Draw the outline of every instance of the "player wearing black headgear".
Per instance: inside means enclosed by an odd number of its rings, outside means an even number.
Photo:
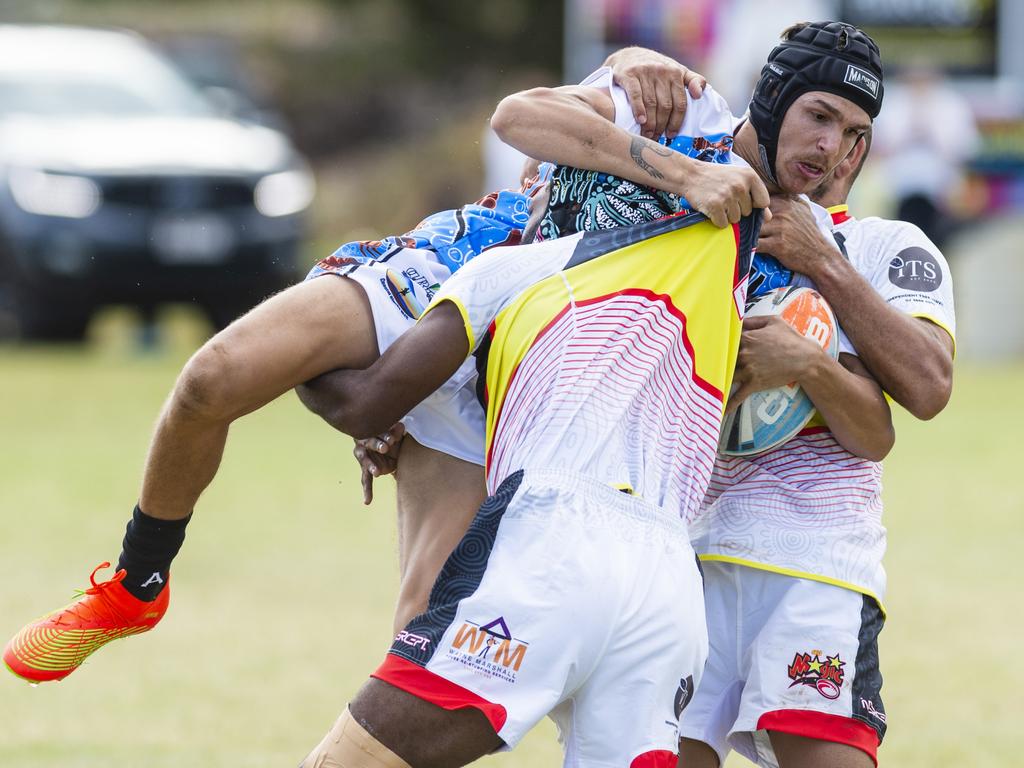
[[[880,111],[884,91],[882,66],[878,47],[869,36],[857,28],[840,22],[817,22],[794,25],[784,32],[782,42],[772,50],[762,70],[760,79],[754,90],[749,108],[750,121],[757,133],[759,150],[763,166],[773,181],[777,181],[776,160],[779,136],[786,113],[798,97],[808,92],[821,91],[845,98],[861,108],[873,120]]]

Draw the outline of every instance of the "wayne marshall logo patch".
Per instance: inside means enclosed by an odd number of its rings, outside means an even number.
[[[814,688],[825,698],[832,700],[839,698],[844,678],[844,669],[845,663],[840,658],[838,653],[834,656],[827,656],[823,662],[820,657],[823,653],[819,650],[814,650],[809,653],[796,653],[793,661],[787,670],[789,678],[793,681],[789,687],[803,685]]]
[[[518,672],[526,656],[529,644],[512,636],[504,617],[500,617],[482,625],[466,620],[456,633],[451,645],[447,652],[448,657],[486,676],[496,678],[511,683],[515,683]]]

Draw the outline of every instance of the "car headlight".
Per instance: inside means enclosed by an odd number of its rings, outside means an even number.
[[[256,184],[254,195],[255,206],[259,212],[268,217],[277,217],[297,213],[307,208],[313,199],[315,188],[315,184],[312,176],[307,170],[290,170],[265,176]]]
[[[102,190],[93,180],[80,176],[47,172],[38,169],[16,168],[11,171],[9,177],[10,190],[17,205],[27,212],[40,215],[74,218],[84,218],[93,214],[99,207],[102,201]]]

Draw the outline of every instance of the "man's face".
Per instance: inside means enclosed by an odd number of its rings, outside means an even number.
[[[805,193],[820,185],[835,166],[847,156],[861,135],[870,128],[871,122],[867,113],[847,99],[822,91],[814,91],[803,94],[795,100],[784,116],[780,132],[776,157],[776,177],[782,190],[790,194]]]

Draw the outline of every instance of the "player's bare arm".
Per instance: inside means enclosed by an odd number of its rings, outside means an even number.
[[[817,343],[804,337],[778,317],[760,316],[745,319],[732,393],[727,409],[732,410],[751,393],[796,382],[802,387],[828,425],[839,444],[855,455],[874,461],[882,460],[892,448],[895,438],[889,406],[878,384],[855,356],[842,353],[838,362],[826,354]]]
[[[671,140],[678,134],[684,118],[687,104],[687,92],[694,99],[699,99],[707,83],[706,78],[669,57],[649,49],[638,47],[627,47],[610,54],[603,64],[612,70],[614,81],[623,88],[629,98],[631,108],[645,138],[655,139],[664,134]]]
[[[334,402],[320,415],[334,427],[357,439],[369,438],[385,432],[453,375],[469,354],[469,345],[461,313],[451,301],[443,301],[406,332],[370,367],[362,370],[337,371],[333,374],[335,381]]]
[[[787,267],[810,277],[829,302],[844,330],[852,341],[862,361],[889,395],[918,418],[929,419],[938,414],[948,402],[952,389],[953,341],[947,332],[929,321],[912,317],[890,306],[839,252],[826,241],[816,226],[808,206],[799,200],[772,200],[774,219],[762,228],[758,246],[761,251],[772,254]]]
[[[718,227],[737,222],[755,208],[768,208],[769,192],[754,170],[738,166],[704,163],[668,149],[654,141],[627,132],[614,124],[614,103],[607,91],[581,86],[566,86],[559,88],[538,88],[513,94],[500,102],[491,120],[492,127],[502,140],[531,157],[560,164],[617,175],[632,181],[685,197],[693,207],[706,215]]]

